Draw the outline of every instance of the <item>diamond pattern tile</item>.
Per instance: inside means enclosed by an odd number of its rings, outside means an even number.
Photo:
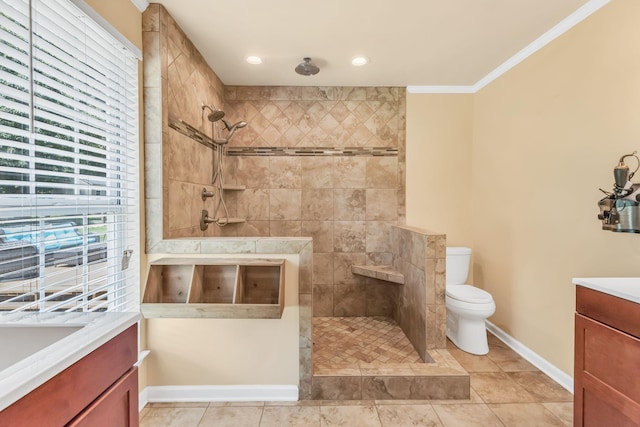
[[[421,359],[404,333],[393,319],[382,317],[314,317],[313,322],[313,332],[314,342],[313,353],[314,367],[321,369],[344,367],[348,365],[363,366],[408,363],[422,363]]]
[[[385,98],[360,99],[355,95],[344,94],[346,97],[355,96],[355,98],[342,100],[328,99],[327,95],[312,99],[283,100],[279,98],[279,94],[271,93],[271,88],[248,88],[238,87],[236,99],[226,101],[224,108],[230,121],[246,120],[252,132],[238,133],[233,142],[233,146],[260,146],[265,144],[269,146],[345,146],[360,147],[370,145],[381,147],[390,147],[398,144],[399,102],[393,96]],[[293,139],[288,133],[293,129],[298,139]],[[280,90],[294,90],[288,87]],[[266,97],[270,93],[273,98]]]

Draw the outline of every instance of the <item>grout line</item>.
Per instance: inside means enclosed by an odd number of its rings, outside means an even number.
[[[374,399],[373,403],[373,407],[377,417],[380,424],[381,427],[382,425],[382,421],[380,417],[380,414],[378,410],[378,406]]]
[[[488,408],[491,412],[503,426],[508,427],[503,420],[499,417],[497,413],[494,412],[492,408],[488,405],[487,406]]]
[[[264,416],[264,410],[265,406],[263,405],[262,404],[260,418],[258,424],[259,427],[262,423],[262,420]]]
[[[209,408],[209,404],[208,406],[203,409],[205,409],[202,415],[196,425],[196,426],[200,426],[200,425],[204,419],[205,416]]]
[[[482,403],[483,404],[487,405],[487,402],[482,397],[471,385],[471,374],[469,374],[470,376],[470,399],[471,397],[471,390],[473,390],[477,396],[478,396]]]
[[[573,378],[542,357],[491,322],[487,320],[486,323],[488,331],[498,339],[519,355],[568,391],[573,394]]]
[[[441,425],[446,427],[444,422],[441,418],[433,404],[430,404],[431,407],[433,411]]]

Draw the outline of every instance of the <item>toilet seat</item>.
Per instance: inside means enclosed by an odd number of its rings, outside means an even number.
[[[452,299],[463,302],[475,304],[482,304],[493,303],[492,295],[482,289],[469,285],[455,285],[446,287],[446,296]]]

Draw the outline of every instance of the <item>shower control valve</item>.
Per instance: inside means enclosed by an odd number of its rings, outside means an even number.
[[[207,191],[206,187],[205,189],[204,187],[201,192],[201,196],[203,201],[207,201],[205,200],[210,197],[214,197],[214,191]]]
[[[200,230],[205,231],[210,223],[216,223],[216,219],[208,216],[208,211],[206,210],[202,210],[201,212],[200,225]]]

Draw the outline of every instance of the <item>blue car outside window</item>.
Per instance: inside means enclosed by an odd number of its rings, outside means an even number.
[[[83,236],[76,231],[72,223],[57,225],[53,228],[44,229],[44,247],[47,252],[53,250],[83,245]],[[40,249],[40,233],[32,231],[31,227],[23,226],[16,227],[6,227],[1,229],[4,233],[7,242],[15,241],[26,242]],[[88,235],[87,238],[88,243],[95,243],[99,241],[99,236],[95,235]]]

